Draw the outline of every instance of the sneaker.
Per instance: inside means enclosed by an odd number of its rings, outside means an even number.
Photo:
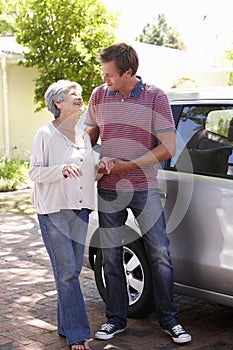
[[[178,344],[189,342],[191,341],[191,335],[185,331],[183,327],[179,324],[174,326],[170,329],[164,329],[165,332],[170,335],[175,343],[180,343]]]
[[[96,339],[105,340],[113,338],[114,335],[125,331],[127,329],[125,328],[120,328],[112,324],[108,323],[106,323],[101,326],[100,330],[95,333],[95,337]]]

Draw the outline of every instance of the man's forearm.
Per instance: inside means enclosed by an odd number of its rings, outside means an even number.
[[[99,128],[97,127],[91,127],[87,126],[85,130],[88,135],[90,136],[92,147],[94,147],[97,143],[99,136]]]

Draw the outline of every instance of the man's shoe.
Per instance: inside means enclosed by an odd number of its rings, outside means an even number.
[[[174,342],[179,344],[184,343],[190,342],[192,338],[190,334],[186,332],[184,328],[179,324],[174,326],[170,329],[164,329],[165,332],[171,336]]]
[[[95,333],[95,338],[101,340],[105,340],[113,338],[114,335],[125,331],[127,329],[125,328],[120,328],[112,324],[108,323],[106,323],[101,326],[100,330]]]

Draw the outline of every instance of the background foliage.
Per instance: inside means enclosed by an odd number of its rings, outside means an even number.
[[[18,14],[16,20],[16,41],[27,49],[24,52],[24,59],[21,63],[25,68],[33,67],[37,69],[38,75],[35,81],[35,101],[38,105],[37,110],[44,108],[44,94],[48,86],[53,82],[59,79],[67,79],[79,82],[83,88],[83,97],[85,102],[87,102],[94,87],[102,83],[102,73],[100,69],[100,65],[96,62],[96,57],[103,48],[112,44],[116,39],[114,35],[117,25],[117,16],[113,11],[109,12],[100,0],[36,0],[18,0]]]
[[[185,46],[183,41],[181,38],[180,34],[173,28],[169,26],[168,25],[166,21],[165,16],[164,14],[159,14],[157,20],[154,20],[154,23],[149,23],[144,26],[142,34],[141,34],[135,39],[138,41],[150,44],[172,48],[174,49],[185,50]]]
[[[0,0],[0,33],[4,35],[13,35],[15,32],[15,20],[17,16],[17,0]]]
[[[16,159],[8,160],[6,158],[2,158],[1,160],[0,158],[0,192],[4,192],[16,190],[17,189],[26,188],[30,187],[30,183],[28,175],[29,169],[29,163],[21,160]]]

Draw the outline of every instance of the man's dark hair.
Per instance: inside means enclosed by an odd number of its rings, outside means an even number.
[[[132,70],[132,75],[135,75],[137,71],[139,65],[139,61],[137,53],[133,47],[124,43],[117,43],[106,48],[101,52],[97,58],[98,62],[102,63],[106,63],[112,61],[114,61],[117,69],[120,75],[124,74],[130,67]]]

